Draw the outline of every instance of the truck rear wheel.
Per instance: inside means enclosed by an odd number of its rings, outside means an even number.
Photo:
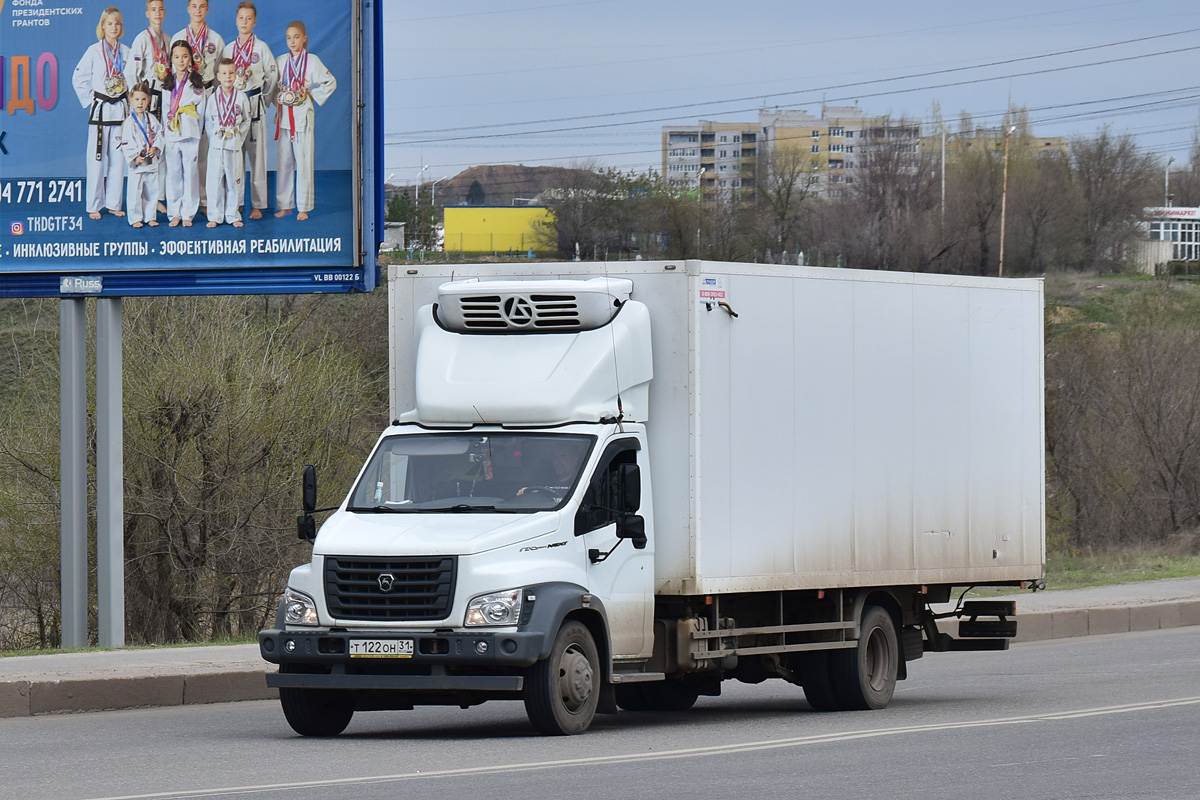
[[[898,676],[899,652],[897,632],[891,615],[880,606],[867,606],[863,614],[857,646],[852,649],[833,651],[831,655],[831,676],[839,707],[845,710],[872,710],[885,708],[893,696]]]
[[[835,691],[831,671],[831,653],[827,651],[817,651],[803,654],[800,663],[799,673],[806,700],[815,711],[835,711],[841,708]]]
[[[570,735],[584,732],[590,725],[595,715],[600,693],[600,669],[596,645],[590,632],[584,625],[576,621],[566,621],[557,635],[549,657],[530,666],[525,677],[523,697],[528,717],[538,731],[547,735]]]
[[[304,736],[323,737],[336,736],[346,729],[355,712],[355,701],[352,695],[345,692],[334,690],[294,688],[279,688],[280,702],[286,719],[295,732]],[[280,672],[295,672],[284,664]]]

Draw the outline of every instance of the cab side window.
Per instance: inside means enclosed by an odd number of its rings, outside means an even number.
[[[619,467],[624,464],[636,464],[637,451],[641,447],[636,439],[624,439],[612,443],[607,447],[588,486],[576,518],[575,535],[582,535],[614,523],[630,511],[622,508],[621,487],[619,476]]]

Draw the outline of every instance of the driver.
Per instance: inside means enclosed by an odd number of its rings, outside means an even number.
[[[551,445],[549,459],[550,468],[545,486],[528,486],[521,488],[517,493],[517,497],[540,488],[555,488],[565,490],[571,486],[579,467],[576,449],[566,442],[558,442]]]

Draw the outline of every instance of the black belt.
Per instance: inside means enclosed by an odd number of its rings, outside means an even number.
[[[89,120],[89,124],[96,126],[97,131],[96,137],[95,160],[101,161],[103,157],[103,128],[122,124],[124,120],[103,120],[101,112],[104,105],[109,105],[123,102],[126,98],[126,92],[116,96],[105,95],[94,91]]]
[[[254,104],[256,111],[251,117],[251,122],[257,122],[262,116],[263,112],[265,109],[264,103],[260,100]],[[256,97],[260,97],[262,93],[262,87],[257,88],[246,92],[247,100],[249,101]]]

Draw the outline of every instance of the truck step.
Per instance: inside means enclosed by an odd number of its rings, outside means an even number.
[[[934,652],[987,651],[1001,651],[1009,649],[1010,640],[1006,638],[956,639],[945,633],[939,633],[935,640],[925,642],[925,649]]]

